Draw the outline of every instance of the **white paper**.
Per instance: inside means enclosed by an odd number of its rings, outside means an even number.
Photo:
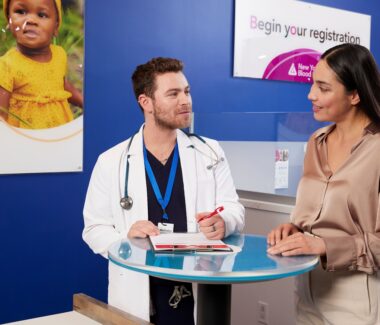
[[[202,250],[208,250],[206,249],[215,250],[231,250],[223,241],[219,240],[213,240],[207,239],[203,233],[199,232],[197,233],[165,233],[155,236],[150,236],[150,240],[154,246],[155,250]],[[168,245],[173,246],[168,248],[160,248],[156,245]],[[181,247],[185,245],[187,247]]]

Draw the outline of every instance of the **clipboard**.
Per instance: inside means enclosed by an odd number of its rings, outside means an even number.
[[[230,247],[221,240],[213,240],[207,239],[203,233],[200,232],[196,233],[162,233],[156,236],[149,236],[150,242],[153,249],[155,253],[172,253],[195,252],[229,252],[233,251]]]

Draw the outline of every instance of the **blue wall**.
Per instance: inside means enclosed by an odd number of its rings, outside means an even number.
[[[91,170],[99,153],[127,137],[137,129],[143,118],[133,98],[130,76],[136,65],[144,62],[154,56],[169,56],[181,58],[186,63],[186,74],[191,85],[195,112],[252,111],[308,111],[310,106],[306,98],[308,85],[239,78],[232,78],[234,0],[124,0],[90,1],[86,1],[85,123],[84,146],[84,173],[17,175],[0,176],[0,250],[1,254],[0,283],[0,323],[72,310],[72,294],[80,291],[105,301],[107,286],[107,264],[105,260],[93,254],[81,240],[83,201]],[[359,1],[353,0],[311,0],[310,2],[372,15],[372,51],[380,63],[380,4],[378,0]]]

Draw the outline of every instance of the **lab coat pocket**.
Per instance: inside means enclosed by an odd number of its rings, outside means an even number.
[[[109,265],[109,270],[108,293],[108,303],[116,307],[120,308],[122,304],[120,298],[122,296],[125,291],[124,285],[125,269],[110,262]]]
[[[111,305],[143,319],[149,320],[149,280],[147,275],[120,267],[111,262],[109,265],[109,276],[108,299],[108,303]]]

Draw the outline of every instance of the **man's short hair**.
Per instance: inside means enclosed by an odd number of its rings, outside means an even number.
[[[156,80],[156,76],[162,74],[170,72],[182,72],[183,68],[183,64],[182,61],[172,58],[157,57],[152,59],[146,63],[138,66],[137,67],[132,76],[133,87],[136,99],[142,94],[144,94],[152,98],[154,93],[157,88],[155,80]]]

